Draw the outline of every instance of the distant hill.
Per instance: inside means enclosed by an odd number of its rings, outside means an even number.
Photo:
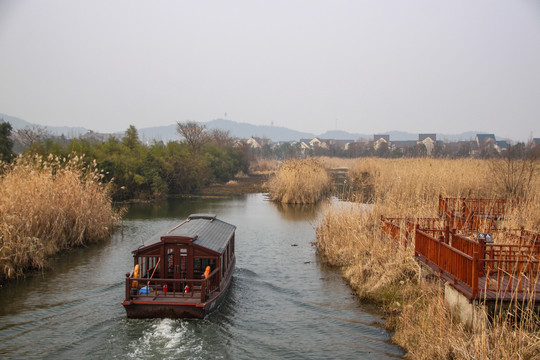
[[[26,121],[19,118],[0,113],[0,121],[4,120],[4,122],[9,122],[12,126],[13,130],[17,130],[22,129],[26,127],[30,127],[34,126],[34,125]]]
[[[302,132],[278,126],[254,125],[247,123],[234,122],[234,121],[222,119],[216,119],[206,123],[206,126],[210,129],[216,128],[230,131],[232,135],[241,138],[250,138],[251,136],[263,138],[268,138],[274,141],[287,141],[298,140],[301,138],[311,138],[315,136],[312,133]]]
[[[373,134],[350,133],[345,131],[337,130],[328,131],[322,134],[318,135],[311,133],[298,131],[282,127],[277,126],[255,125],[247,123],[243,123],[225,119],[217,119],[200,124],[206,125],[208,129],[222,129],[230,132],[231,136],[235,137],[249,139],[251,136],[263,138],[268,138],[275,142],[280,141],[289,141],[317,137],[324,139],[349,140],[356,140],[360,139],[373,140]],[[60,136],[62,134],[68,138],[74,138],[89,133],[88,129],[81,127],[63,127],[41,126],[28,122],[19,118],[0,113],[0,119],[11,123],[15,131],[20,129],[36,127],[44,128],[53,135]],[[171,125],[150,127],[138,129],[140,139],[145,143],[150,143],[154,140],[166,142],[179,140],[180,136],[176,132],[176,123]],[[437,140],[448,141],[473,140],[477,133],[486,133],[482,131],[471,131],[458,134],[449,135],[445,134],[437,134]],[[390,135],[390,141],[409,140],[418,140],[418,134],[399,131],[388,131],[380,134]],[[123,135],[125,132],[118,132],[114,135]],[[497,140],[508,140],[501,138],[497,137]]]
[[[176,131],[176,124],[172,125],[162,126],[137,129],[138,131],[139,137],[143,143],[150,143],[155,140],[158,141],[162,141],[165,143],[172,141],[179,140],[180,138]],[[119,132],[115,134],[123,135],[125,132]]]
[[[357,141],[355,140],[362,139],[369,140],[373,138],[373,135],[362,134],[356,133],[350,133],[345,131],[337,130],[331,130],[317,136],[320,138],[324,139],[347,140],[352,140]]]
[[[0,113],[0,122],[3,120],[10,123],[12,125],[13,131],[22,130],[20,129],[30,128],[30,129],[38,127],[47,130],[50,134],[58,136],[63,135],[69,138],[75,138],[87,133],[88,129],[81,127],[72,127],[62,126],[64,127],[45,126],[37,125],[16,117]]]
[[[315,136],[311,133],[301,132],[282,127],[254,125],[247,123],[242,123],[224,119],[216,119],[202,124],[206,125],[207,129],[219,129],[229,131],[231,136],[241,138],[249,139],[251,136],[263,138],[268,138],[274,141],[287,141],[298,140],[301,138],[311,138]],[[180,136],[176,132],[176,124],[172,125],[137,129],[142,142],[149,142],[155,140],[167,142],[174,140],[179,140]]]

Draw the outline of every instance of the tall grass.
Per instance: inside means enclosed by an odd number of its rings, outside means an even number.
[[[278,168],[278,160],[260,159],[258,158],[251,161],[249,167],[249,172],[253,174],[266,174],[270,173],[274,171]]]
[[[372,205],[346,205],[328,208],[317,226],[317,248],[322,258],[330,264],[341,268],[344,277],[359,297],[380,303],[389,315],[388,326],[395,331],[393,340],[408,351],[407,357],[416,359],[449,358],[469,359],[474,358],[540,358],[540,327],[538,318],[518,306],[499,313],[493,322],[480,329],[468,329],[455,320],[445,303],[440,281],[428,276],[414,260],[412,248],[405,250],[381,235],[380,226],[380,216],[432,217],[437,213],[438,195],[446,197],[510,197],[500,185],[499,178],[492,173],[489,161],[468,159],[462,160],[412,159],[362,159],[350,167],[349,182],[370,187]],[[524,227],[536,231],[540,230],[540,180],[534,176],[527,190],[528,202],[500,225],[510,228]],[[509,317],[525,317],[527,321],[517,325],[507,321]]]
[[[110,235],[119,218],[119,213],[113,209],[107,186],[102,183],[102,174],[97,170],[95,162],[88,166],[84,165],[82,157],[73,157],[61,159],[50,156],[46,161],[38,157],[19,158],[11,165],[4,165],[0,179],[0,279],[22,275],[27,268],[42,269],[46,264],[47,257],[63,249],[105,239]]]
[[[305,204],[314,203],[318,201],[327,194],[331,187],[331,177],[323,165],[318,160],[311,158],[306,159],[296,159],[284,161],[275,173],[270,178],[268,184],[269,196],[271,200],[284,203]]]

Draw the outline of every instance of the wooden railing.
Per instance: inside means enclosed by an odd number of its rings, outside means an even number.
[[[382,233],[387,235],[395,241],[402,245],[402,246],[407,247],[410,241],[410,231],[407,218],[389,218],[381,217],[381,227]]]
[[[539,269],[538,246],[510,245],[502,245],[486,244],[481,241],[472,240],[456,234],[451,234],[450,244],[446,243],[443,237],[438,239],[417,228],[415,235],[415,255],[436,270],[448,280],[455,284],[459,282],[469,288],[471,297],[478,298],[484,296],[488,291],[496,294],[513,293],[538,293],[536,286],[539,276]],[[482,278],[484,287],[479,287],[479,282]]]
[[[454,247],[447,243],[442,236],[438,239],[417,228],[415,235],[415,256],[425,262],[436,270],[439,274],[443,275],[446,279],[455,284],[459,281],[471,289],[478,288],[478,253],[474,250],[470,255],[461,250],[468,251],[473,250],[474,246],[466,242],[466,239],[459,236],[452,239],[460,243],[462,250]]]
[[[527,294],[535,296],[539,293],[537,289],[540,273],[540,234],[522,229],[516,230],[490,230],[490,238],[497,238],[507,244],[486,243],[486,237],[471,229],[450,229],[447,223],[443,229],[439,227],[443,222],[425,219],[389,218],[381,217],[382,227],[382,232],[404,246],[410,245],[409,241],[414,235],[414,249],[416,258],[426,263],[452,284],[465,292],[471,298],[481,298],[485,296],[509,296],[513,294]]]
[[[536,285],[539,281],[540,267],[540,261],[531,259],[512,260],[504,259],[485,259],[480,261],[485,265],[485,287],[478,289],[480,293],[490,291],[499,294],[509,293],[512,294],[521,294],[538,295],[540,291]]]
[[[206,279],[202,280],[201,291],[201,302],[205,302],[208,296],[215,291],[218,291],[220,288],[220,282],[221,278],[220,274],[220,270],[221,269],[217,268],[213,271],[212,271]]]
[[[208,297],[215,291],[220,290],[220,272],[218,267],[205,279],[170,279],[154,278],[150,279],[146,278],[133,278],[130,273],[126,274],[126,301],[135,300],[142,296],[156,296],[168,298],[188,298],[199,297],[201,302],[205,302]],[[144,291],[145,286],[147,290],[141,294],[141,288]],[[189,286],[189,291],[186,291],[186,286]]]
[[[485,249],[485,260],[503,260],[510,263],[515,261],[530,260],[538,260],[538,246],[522,245],[491,244],[486,244]]]
[[[454,248],[468,255],[469,256],[473,256],[474,252],[480,253],[480,244],[476,241],[464,236],[457,234],[453,232],[450,232],[450,237],[448,243]]]
[[[414,237],[414,233],[417,226],[418,226],[427,232],[439,235],[444,230],[440,230],[441,227],[445,229],[445,220],[438,218],[389,218],[381,216],[382,227],[381,228],[382,232],[401,244],[406,247],[411,243]]]
[[[508,214],[523,202],[522,200],[496,199],[449,198],[444,198],[439,195],[439,216],[447,218],[451,227],[457,228],[490,229],[494,228],[494,220]]]
[[[507,214],[524,202],[521,200],[500,199],[458,198],[444,198],[439,195],[439,215],[449,214],[453,213],[462,216],[467,217],[473,214],[489,215],[494,216],[502,216]]]

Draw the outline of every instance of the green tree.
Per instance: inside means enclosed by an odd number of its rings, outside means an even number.
[[[125,132],[125,134],[122,140],[122,143],[131,150],[133,150],[137,148],[141,144],[138,136],[138,132],[135,126],[131,125],[130,125],[128,129]]]
[[[12,128],[11,124],[7,122],[2,122],[0,125],[0,160],[6,162],[10,162],[15,155],[13,151],[13,147],[14,143],[11,138],[11,134]]]

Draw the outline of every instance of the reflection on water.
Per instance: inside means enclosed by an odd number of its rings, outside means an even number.
[[[39,358],[62,359],[83,358],[154,359],[171,358],[204,359],[212,358],[231,359],[273,358],[322,359],[394,358],[403,355],[401,349],[389,343],[389,335],[379,324],[381,319],[360,305],[337,273],[319,263],[311,242],[316,240],[312,222],[316,220],[322,206],[289,206],[267,202],[262,193],[221,199],[173,199],[157,204],[133,204],[127,210],[123,231],[118,231],[109,242],[73,250],[55,259],[50,270],[9,284],[0,290],[0,358]],[[124,292],[124,275],[132,266],[131,252],[157,232],[171,227],[190,214],[202,212],[218,214],[221,219],[236,225],[237,265],[229,293],[219,309],[203,320],[193,321],[162,319],[147,320],[127,319],[121,303]]]
[[[290,221],[310,221],[312,222],[316,220],[320,214],[321,210],[325,208],[328,204],[330,200],[326,200],[315,204],[289,204],[278,202],[270,202],[280,213],[283,219]]]

